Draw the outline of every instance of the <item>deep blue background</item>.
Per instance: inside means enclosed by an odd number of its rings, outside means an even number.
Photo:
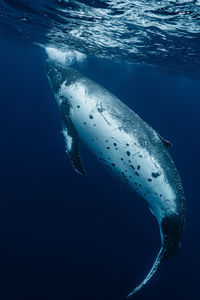
[[[0,184],[0,300],[42,300],[59,299],[76,300],[80,299],[91,300],[122,300],[144,277],[151,266],[160,246],[159,232],[157,224],[144,202],[135,194],[120,188],[95,159],[81,146],[82,159],[89,175],[83,178],[74,171],[65,152],[58,108],[55,102],[44,71],[45,52],[38,48],[0,42],[0,50]],[[173,146],[170,151],[182,178],[187,200],[187,215],[185,231],[181,250],[177,256],[167,263],[163,263],[159,271],[147,286],[132,299],[198,299],[199,295],[200,242],[199,237],[200,229],[199,176],[200,120],[199,115],[200,83],[177,75],[163,73],[150,67],[118,64],[92,58],[78,68],[92,79],[100,83],[127,104],[164,137],[172,142]]]

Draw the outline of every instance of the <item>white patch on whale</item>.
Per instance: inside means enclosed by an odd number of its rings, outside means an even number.
[[[50,59],[64,65],[64,64],[69,65],[71,65],[75,63],[76,62],[81,63],[85,61],[86,59],[86,55],[82,53],[75,50],[71,50],[67,49],[63,50],[52,47],[51,48],[50,46],[45,48],[47,54]]]
[[[72,138],[68,133],[66,129],[64,129],[63,132],[63,134],[65,138],[67,151],[69,151],[70,152],[72,148],[73,140]]]

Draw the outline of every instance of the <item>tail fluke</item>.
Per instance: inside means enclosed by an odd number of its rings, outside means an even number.
[[[142,282],[143,283],[141,283],[132,291],[128,294],[127,298],[131,297],[133,295],[139,291],[143,286],[147,284],[147,283],[153,276],[158,269],[161,262],[163,258],[163,247],[162,247],[159,252],[155,261],[151,269],[148,274]]]
[[[139,291],[153,276],[158,269],[161,262],[162,261],[166,261],[175,255],[179,249],[180,245],[180,240],[182,235],[184,223],[184,215],[181,215],[181,217],[178,217],[173,215],[169,217],[165,217],[162,221],[161,226],[161,236],[162,246],[153,265],[151,269],[145,278],[133,291],[128,294],[127,298],[133,295]]]

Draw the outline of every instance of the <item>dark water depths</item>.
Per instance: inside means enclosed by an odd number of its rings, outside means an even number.
[[[112,58],[114,60],[144,63],[161,66],[173,71],[184,73],[191,77],[199,78],[200,70],[200,54],[199,50],[200,40],[200,0],[166,0],[156,1],[142,0],[138,1],[134,0],[92,0],[88,1],[60,0],[42,0],[38,1],[22,0],[0,0],[0,36],[13,38],[17,40],[22,40],[29,43],[39,43],[43,45],[52,45],[57,48],[65,49],[70,47],[89,55]]]
[[[0,78],[0,126],[1,136],[0,159],[0,179],[1,183],[0,198],[0,276],[1,283],[0,300],[51,299],[123,300],[128,292],[142,280],[151,266],[160,246],[159,234],[156,222],[143,201],[135,194],[120,188],[93,157],[88,154],[85,148],[81,149],[82,157],[88,173],[88,177],[82,177],[75,173],[65,154],[59,112],[48,84],[44,71],[45,52],[37,48],[22,46],[1,42],[0,63],[1,67]],[[161,73],[152,68],[125,64],[115,64],[109,60],[90,58],[85,65],[78,66],[87,76],[100,83],[126,103],[164,137],[172,142],[171,154],[180,173],[186,194],[187,206],[186,228],[180,253],[169,262],[163,264],[159,271],[149,284],[139,293],[135,295],[135,299],[198,299],[199,291],[199,255],[200,251],[199,200],[199,107],[200,83],[187,78]]]

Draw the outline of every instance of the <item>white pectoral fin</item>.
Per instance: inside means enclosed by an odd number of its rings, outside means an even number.
[[[63,111],[61,106],[61,115],[62,119],[63,135],[65,140],[66,148],[66,152],[67,152],[72,163],[75,169],[78,173],[82,175],[86,175],[86,172],[80,157],[79,150],[79,145],[78,135],[76,130],[68,114],[64,109]]]

